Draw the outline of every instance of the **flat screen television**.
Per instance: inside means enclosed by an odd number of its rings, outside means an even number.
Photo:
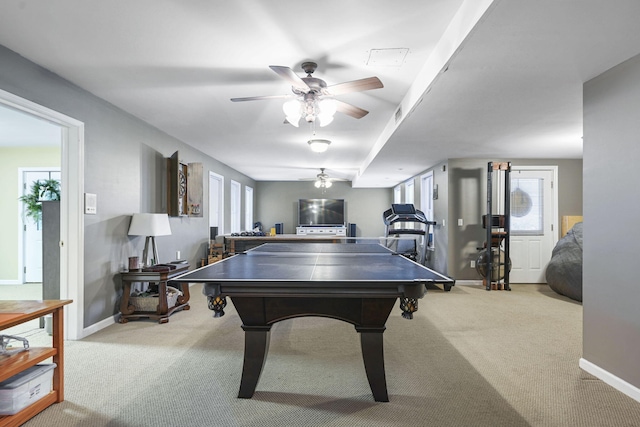
[[[299,226],[345,226],[345,204],[343,199],[299,199],[298,208],[298,222]]]

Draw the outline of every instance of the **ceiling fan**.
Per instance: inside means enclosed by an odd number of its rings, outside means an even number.
[[[347,179],[341,178],[330,177],[326,172],[325,174],[325,168],[320,168],[320,173],[316,175],[316,178],[306,179],[302,179],[308,181],[315,181],[313,185],[317,188],[330,188],[334,182],[339,181],[348,181]]]
[[[301,66],[307,77],[299,77],[291,68],[284,66],[268,66],[276,73],[291,84],[293,95],[280,95],[231,98],[232,102],[250,101],[257,100],[294,98],[287,102],[283,106],[287,122],[298,127],[300,118],[304,118],[307,122],[312,123],[318,121],[320,126],[325,126],[331,122],[336,111],[350,116],[359,119],[367,115],[368,111],[339,100],[334,99],[335,96],[353,92],[365,91],[384,87],[382,83],[376,76],[328,86],[324,80],[312,76],[318,65],[314,62],[304,62]]]

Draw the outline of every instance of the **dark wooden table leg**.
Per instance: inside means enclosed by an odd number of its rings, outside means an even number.
[[[269,347],[271,326],[249,326],[243,325],[242,327],[245,332],[245,337],[244,360],[240,388],[238,398],[251,398],[255,391],[265,362]]]
[[[378,328],[356,327],[356,329],[360,334],[362,352],[366,373],[374,399],[376,402],[389,402],[386,384],[386,379],[384,366],[383,337],[384,327]]]
[[[180,287],[182,294],[182,295],[178,297],[178,299],[177,303],[180,305],[186,304],[185,305],[182,309],[184,310],[188,310],[190,309],[190,305],[188,303],[190,299],[190,294],[189,283],[181,283]]]
[[[158,300],[158,304],[156,312],[159,315],[167,315],[168,311],[167,292],[167,281],[162,280],[157,283],[158,287],[158,292],[159,296]]]
[[[131,282],[127,281],[123,281],[123,291],[121,299],[120,309],[121,315],[119,319],[119,323],[127,323],[128,320],[126,316],[132,314],[135,310],[134,306],[130,305],[129,301],[131,290]]]

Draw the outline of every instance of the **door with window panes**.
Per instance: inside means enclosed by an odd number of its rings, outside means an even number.
[[[551,258],[552,251],[557,240],[556,224],[554,219],[556,215],[554,179],[554,169],[519,169],[513,166],[511,174],[511,219],[510,242],[510,256],[512,265],[510,276],[510,283],[546,283],[545,273],[547,265]]]
[[[31,217],[27,217],[23,210],[22,220],[24,260],[23,277],[23,283],[38,283],[42,282],[43,272],[43,253],[42,230],[42,219],[36,221]],[[61,177],[60,169],[52,167],[47,170],[23,170],[23,195],[29,194],[35,181],[41,180],[42,181],[52,179],[56,180],[60,183]]]

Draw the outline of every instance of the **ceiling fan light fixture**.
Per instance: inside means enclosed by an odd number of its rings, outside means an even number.
[[[287,122],[296,127],[299,127],[299,117],[290,117],[289,116],[285,117],[285,119]]]
[[[338,111],[351,117],[360,119],[367,115],[368,111],[341,101],[333,100],[333,96],[349,93],[366,91],[383,87],[382,83],[376,76],[332,85],[328,86],[324,80],[312,76],[317,66],[316,62],[307,61],[302,64],[302,69],[307,73],[307,77],[299,77],[290,67],[272,65],[268,67],[285,80],[291,84],[291,90],[296,98],[287,102],[283,105],[286,121],[298,128],[300,119],[303,118],[314,128],[316,120],[321,127],[330,124],[333,120],[334,114]],[[238,98],[231,98],[231,102],[251,101],[264,99],[283,98],[288,98],[292,95],[258,96]]]
[[[318,114],[318,105],[316,100],[314,96],[307,94],[304,99],[301,106],[305,120],[310,123],[314,122]]]
[[[332,99],[322,99],[319,103],[320,114],[323,115],[333,116],[336,112],[337,110],[337,103]]]
[[[283,105],[283,110],[285,114],[287,122],[297,127],[300,125],[298,123],[301,117],[301,106],[298,100],[294,99],[286,102]]]
[[[332,122],[335,114],[337,110],[337,105],[334,99],[324,99],[318,102],[318,108],[319,112],[317,116],[320,122],[320,126],[322,127],[326,126]]]
[[[331,143],[331,141],[323,139],[313,139],[308,141],[308,143],[312,151],[319,153],[325,152],[328,148]]]
[[[329,115],[330,116],[328,116],[321,114],[316,117],[318,118],[320,127],[324,127],[331,123],[334,119],[334,117]]]
[[[298,123],[302,117],[309,123],[317,123],[322,127],[326,126],[332,122],[337,109],[337,103],[332,99],[326,99],[318,100],[315,94],[305,94],[303,99],[296,99],[288,101],[283,104],[283,110],[285,114],[287,122],[297,127],[300,125]]]
[[[330,188],[332,185],[332,181],[319,178],[315,181],[314,186],[317,188]]]

